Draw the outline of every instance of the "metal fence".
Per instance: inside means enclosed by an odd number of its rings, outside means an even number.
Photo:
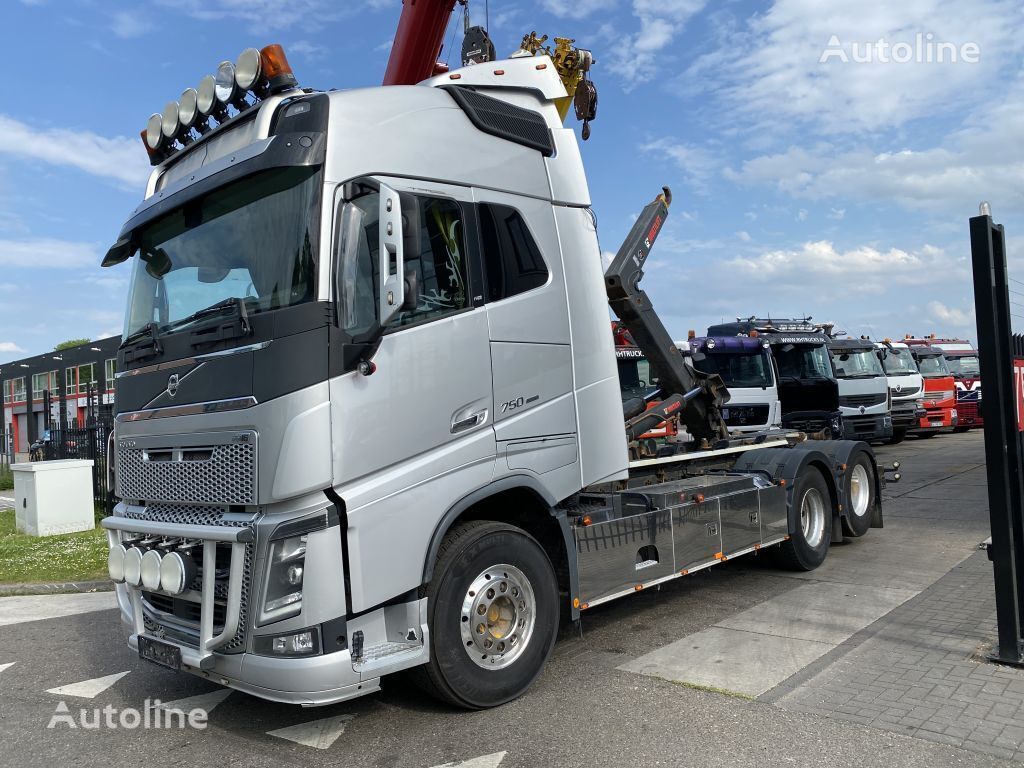
[[[83,423],[73,421],[61,427],[49,429],[48,438],[41,441],[41,445],[33,451],[33,459],[44,460],[75,459],[87,459],[92,461],[93,489],[94,503],[107,514],[111,513],[113,506],[113,488],[108,487],[108,440],[113,428],[113,420],[108,418],[97,418]]]
[[[989,555],[993,564],[998,630],[998,646],[992,657],[995,661],[1024,667],[1024,336],[1012,332],[1012,311],[1004,228],[993,223],[988,206],[983,204],[981,215],[970,219],[970,228],[979,356],[987,406],[984,421],[986,467],[992,537]]]

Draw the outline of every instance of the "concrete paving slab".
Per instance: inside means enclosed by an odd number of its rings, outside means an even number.
[[[778,636],[834,644],[839,644],[918,593],[913,590],[861,586],[836,583],[807,584],[720,622],[716,626]]]
[[[117,607],[116,596],[113,592],[97,593],[19,596],[0,598],[0,626],[16,624],[68,616],[96,611],[112,609]]]
[[[688,684],[715,688],[755,697],[770,689],[831,650],[832,644],[719,627],[713,627],[652,651],[618,668],[622,670]]]

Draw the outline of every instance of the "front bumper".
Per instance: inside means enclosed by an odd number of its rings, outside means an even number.
[[[857,440],[868,441],[888,439],[892,437],[893,429],[893,422],[889,413],[883,414],[843,415],[842,419],[843,427],[843,438],[849,440]]]
[[[919,420],[918,413],[918,407],[915,399],[908,402],[893,402],[891,412],[892,428],[905,430],[916,426]]]

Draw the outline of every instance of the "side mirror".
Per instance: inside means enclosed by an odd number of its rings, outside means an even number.
[[[159,280],[170,271],[173,265],[165,250],[161,248],[154,249],[156,250],[144,252],[142,257],[144,262],[146,262],[146,270],[149,275],[155,279]]]
[[[417,271],[414,267],[410,266],[405,268],[404,287],[404,297],[401,309],[407,312],[414,312],[418,307],[420,296]]]
[[[108,251],[101,263],[101,267],[110,267],[124,262],[133,256],[138,247],[132,242],[130,234],[124,238],[118,240]]]
[[[405,300],[405,277],[402,218],[401,204],[398,192],[382,183],[380,189],[379,234],[379,266],[380,284],[379,307],[379,326],[384,327],[402,311]]]

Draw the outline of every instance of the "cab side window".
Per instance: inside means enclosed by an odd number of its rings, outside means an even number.
[[[404,264],[406,273],[416,273],[420,298],[415,310],[402,312],[388,327],[406,326],[446,316],[470,307],[464,227],[462,208],[455,202],[447,199],[402,194]],[[346,203],[339,212],[339,254],[338,277],[339,315],[342,329],[356,337],[369,331],[378,317],[379,287],[379,193],[370,193]]]
[[[508,206],[484,203],[479,206],[480,224],[484,267],[486,275],[487,299],[492,302],[520,294],[544,285],[548,278],[548,270],[539,249],[522,216],[518,211]]]

